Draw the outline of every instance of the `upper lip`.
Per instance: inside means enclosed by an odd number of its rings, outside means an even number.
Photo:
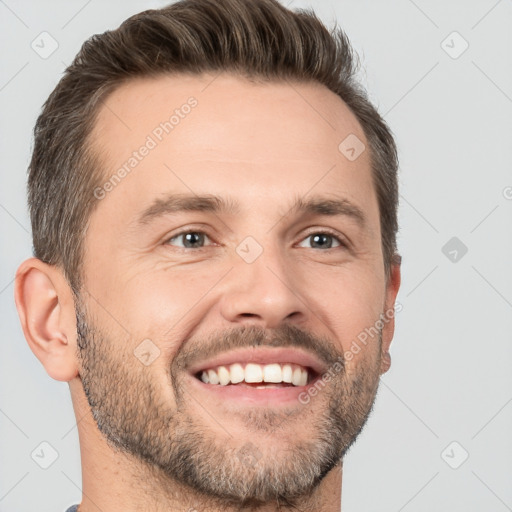
[[[279,348],[265,347],[260,346],[252,348],[238,349],[220,354],[214,357],[192,365],[188,370],[194,375],[203,370],[225,366],[236,363],[245,364],[250,363],[254,363],[263,365],[275,363],[283,364],[288,363],[294,364],[311,369],[318,374],[324,373],[325,369],[325,365],[313,354],[305,350],[288,347]]]

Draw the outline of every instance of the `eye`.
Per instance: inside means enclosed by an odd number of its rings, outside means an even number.
[[[176,240],[182,242],[176,246],[188,249],[193,249],[202,248],[205,244],[205,240],[211,240],[205,233],[201,231],[190,230],[188,231],[184,231],[175,235],[166,242],[166,245],[175,245]]]
[[[329,232],[315,232],[310,234],[298,245],[304,247],[303,243],[310,240],[310,248],[330,249],[340,247],[346,247],[346,244],[337,236]]]

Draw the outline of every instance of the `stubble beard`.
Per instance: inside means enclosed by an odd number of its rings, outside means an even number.
[[[133,356],[133,346],[119,357],[113,355],[123,344],[105,335],[86,318],[85,309],[78,302],[76,308],[80,372],[83,388],[98,428],[111,448],[139,462],[153,474],[159,474],[158,481],[168,488],[175,483],[205,497],[227,505],[254,505],[272,503],[300,504],[311,495],[322,480],[342,459],[361,431],[373,407],[378,385],[380,357],[361,362],[356,376],[349,380],[343,367],[309,404],[297,406],[285,412],[257,409],[237,414],[236,418],[255,442],[241,442],[227,424],[214,429],[200,416],[194,415],[188,406],[192,397],[183,382],[184,372],[179,370],[185,358],[178,354],[171,365],[168,377],[174,391],[175,403],[171,404],[162,396],[161,385],[149,368],[140,364]],[[261,345],[265,332],[253,327],[243,331],[245,347],[248,337],[254,336],[254,345]],[[294,327],[285,327],[282,340],[305,336]],[[306,425],[311,435],[308,439],[301,439],[295,432]],[[326,349],[329,354],[324,357],[343,361],[343,355],[331,349]],[[280,439],[278,448],[272,441],[274,437]],[[318,400],[322,400],[322,408],[318,408]],[[315,415],[310,414],[315,403]]]

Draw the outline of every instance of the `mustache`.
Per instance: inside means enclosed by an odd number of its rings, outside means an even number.
[[[285,324],[275,329],[270,330],[254,325],[236,327],[227,331],[213,331],[204,339],[186,339],[173,361],[174,370],[183,370],[202,360],[209,359],[230,350],[257,347],[291,347],[304,349],[316,355],[328,368],[337,362],[342,364],[343,370],[345,360],[343,352],[338,351],[328,339],[316,335],[289,324]]]

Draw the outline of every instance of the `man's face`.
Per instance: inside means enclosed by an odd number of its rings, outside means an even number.
[[[93,146],[103,162],[105,187],[95,191],[99,204],[92,215],[85,239],[84,284],[78,309],[80,353],[80,375],[97,425],[110,443],[159,470],[165,478],[223,499],[267,501],[279,497],[292,500],[311,490],[339,460],[363,426],[374,399],[382,366],[381,356],[392,337],[392,322],[352,354],[353,341],[366,329],[374,327],[382,313],[392,307],[397,290],[386,283],[382,255],[378,205],[372,180],[368,150],[354,160],[338,147],[350,135],[367,144],[359,123],[339,98],[321,85],[276,83],[256,84],[228,75],[202,77],[175,76],[133,81],[114,91],[100,112],[93,134]]]

